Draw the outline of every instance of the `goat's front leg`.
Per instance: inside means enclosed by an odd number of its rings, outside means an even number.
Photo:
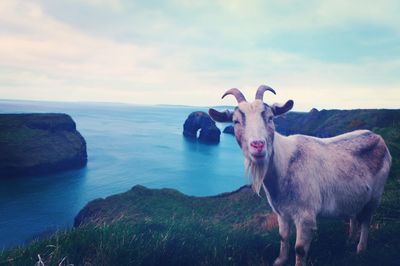
[[[279,266],[284,265],[288,258],[289,244],[290,226],[289,219],[284,217],[280,215],[277,215],[278,220],[280,239],[281,237],[280,246],[280,253],[278,257],[274,262],[273,266]]]
[[[302,266],[306,265],[307,256],[312,239],[314,231],[316,230],[316,218],[315,214],[310,216],[304,217],[295,222],[296,230],[296,242],[295,246],[296,258],[296,266]]]

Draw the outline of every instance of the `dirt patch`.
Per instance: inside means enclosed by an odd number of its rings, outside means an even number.
[[[276,215],[273,213],[269,213],[265,214],[256,214],[249,219],[240,223],[237,224],[233,227],[242,229],[245,228],[249,228],[256,229],[258,232],[257,227],[261,231],[266,231],[264,230],[270,231],[276,228],[278,228],[278,223]]]

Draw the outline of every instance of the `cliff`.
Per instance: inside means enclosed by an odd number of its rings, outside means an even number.
[[[5,177],[46,174],[69,169],[82,167],[86,164],[87,160],[86,141],[76,129],[76,124],[68,114],[59,114],[47,113],[45,114],[0,114],[0,177]]]
[[[320,137],[330,137],[359,129],[366,129],[373,130],[379,128],[394,127],[392,126],[400,125],[400,110],[378,109],[366,109],[344,110],[318,110],[314,108],[309,113],[290,112],[282,116],[274,118],[274,121],[277,131],[285,135],[298,134],[302,134]]]
[[[334,136],[355,130],[362,129],[375,130],[373,129],[392,127],[400,125],[400,110],[378,109],[335,110],[318,110],[314,108],[309,112],[290,112],[284,115],[274,118],[274,122],[276,129],[276,131],[284,135],[301,134],[319,137],[330,137]],[[233,127],[234,126],[230,125],[225,128],[223,132],[229,134],[234,134]]]
[[[89,202],[75,218],[74,228],[63,232],[59,232],[45,239],[34,242],[26,247],[0,252],[0,264],[11,265],[35,265],[39,253],[46,265],[72,264],[77,265],[271,265],[279,252],[279,237],[275,219],[265,199],[256,196],[247,185],[233,192],[209,197],[194,197],[185,195],[174,189],[149,189],[142,186],[135,186],[127,192]],[[359,255],[355,253],[356,243],[347,243],[347,224],[342,220],[318,220],[318,230],[315,234],[307,264],[314,265],[400,265],[399,247],[400,243],[400,181],[400,128],[396,111],[376,110],[388,114],[382,117],[367,112],[351,119],[341,117],[345,113],[333,111],[330,116],[341,131],[352,121],[362,121],[385,139],[393,158],[392,170],[385,189],[380,206],[374,216],[370,229],[367,251]],[[298,123],[298,131],[326,128],[312,122],[311,118]],[[294,249],[292,249],[288,265],[294,265]],[[317,119],[325,120],[325,115],[322,110]],[[295,125],[287,125],[288,130]],[[291,246],[294,245],[292,237]]]

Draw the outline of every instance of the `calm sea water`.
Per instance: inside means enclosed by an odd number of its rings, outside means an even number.
[[[222,134],[220,145],[207,145],[185,140],[182,136],[183,122],[192,111],[202,110],[206,112],[206,108],[190,107],[156,106],[144,106],[108,104],[60,103],[38,102],[0,101],[0,113],[47,112],[61,112],[70,114],[77,124],[77,128],[87,141],[88,163],[85,168],[52,175],[6,179],[0,180],[0,248],[7,248],[26,243],[39,235],[72,226],[74,217],[87,202],[96,198],[109,196],[113,194],[127,191],[133,186],[138,184],[153,188],[174,188],[188,195],[203,196],[234,190],[248,182],[244,174],[243,159],[240,149],[231,135]],[[225,125],[219,124],[221,131]]]

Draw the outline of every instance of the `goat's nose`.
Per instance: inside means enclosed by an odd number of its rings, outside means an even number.
[[[262,151],[265,145],[265,141],[259,140],[255,141],[253,141],[250,143],[251,147],[255,148],[258,152]]]

